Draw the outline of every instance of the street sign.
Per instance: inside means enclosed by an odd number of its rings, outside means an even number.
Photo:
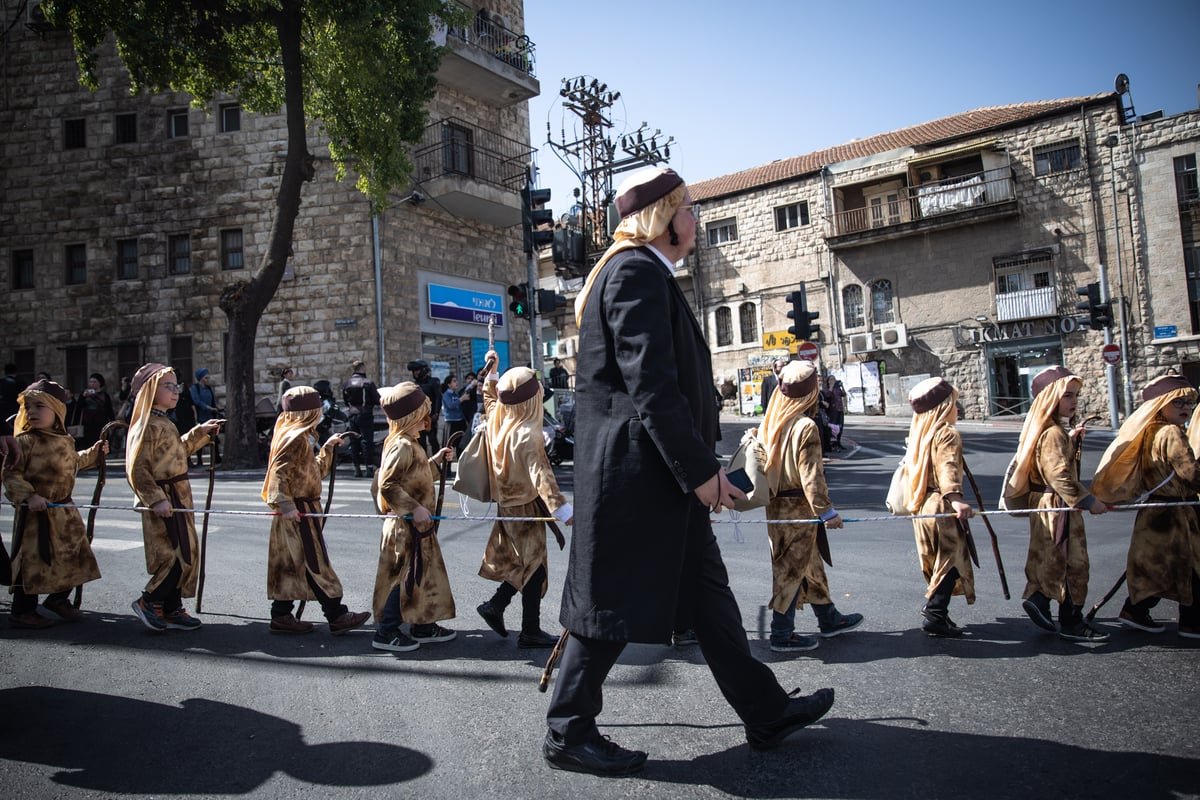
[[[790,351],[794,351],[797,340],[794,336],[785,330],[765,332],[762,337],[763,349],[771,349],[786,348]]]
[[[802,360],[814,361],[818,358],[819,350],[818,345],[810,341],[806,341],[797,345],[796,352],[798,357]]]
[[[1101,352],[1102,358],[1105,363],[1109,365],[1116,365],[1120,360],[1121,353],[1119,345],[1114,344],[1107,344],[1102,347]]]

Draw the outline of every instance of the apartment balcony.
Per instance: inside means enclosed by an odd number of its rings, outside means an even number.
[[[540,85],[535,76],[534,45],[528,36],[516,34],[495,18],[486,16],[481,10],[466,27],[439,30],[435,37],[439,44],[447,45],[449,49],[444,55],[436,75],[439,82],[490,105],[504,107],[525,101],[540,94]]]
[[[1058,297],[1054,286],[1033,289],[1013,291],[996,295],[997,313],[997,323],[1029,319],[1051,317],[1058,315]]]
[[[953,228],[989,220],[1016,216],[1018,212],[1014,181],[1010,168],[1001,168],[913,187],[903,187],[881,201],[861,207],[836,212],[832,221],[832,233],[825,238],[830,248],[834,250],[875,243],[941,229]]]
[[[457,118],[449,117],[427,126],[420,143],[412,154],[415,186],[440,208],[457,216],[500,227],[510,227],[521,223],[521,208],[519,192],[526,180],[526,167],[536,152],[527,144],[479,127]]]

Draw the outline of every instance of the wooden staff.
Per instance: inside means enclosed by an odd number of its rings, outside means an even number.
[[[570,634],[570,630],[564,630],[556,643],[549,656],[545,667],[539,679],[538,686],[538,691],[544,693],[546,692],[554,670],[561,657]]]
[[[1002,587],[1004,597],[1007,601],[1011,597],[999,549],[998,538],[987,516],[981,516],[989,533]],[[964,458],[962,462],[964,472],[975,495],[981,512],[984,511],[984,503],[977,483]]]
[[[441,518],[445,493],[445,488],[448,477],[450,463],[454,457],[452,456],[444,461],[440,470],[440,479],[433,524],[434,529],[434,533],[436,533],[440,525]],[[456,431],[449,438],[445,446],[453,452],[456,444],[464,435],[464,431]]]
[[[215,471],[217,447],[216,439],[214,433],[213,440],[210,444],[211,449],[209,471],[209,480],[206,499],[200,546],[199,568],[196,599],[196,612],[201,613],[202,598],[205,578],[206,550],[207,538],[211,505],[215,481]]]
[[[98,457],[97,466],[98,474],[96,484],[93,494],[86,524],[86,537],[90,545],[94,539],[94,524],[103,488],[106,483],[106,455],[101,448]],[[97,443],[106,441],[112,429],[129,426],[125,421],[113,420],[104,425],[100,431]],[[81,607],[83,585],[81,584],[75,587],[72,603],[73,607],[77,609]]]
[[[1113,597],[1126,581],[1127,573],[1123,571],[1115,584],[1105,595],[1101,600],[1094,605],[1085,616],[1085,622],[1091,623],[1100,609]]]
[[[336,473],[337,447],[331,449],[331,464],[330,468],[326,502],[322,513],[327,517],[330,512],[335,483]],[[297,620],[301,619],[306,606],[306,600],[302,599],[299,602],[295,616]],[[345,431],[337,435],[341,437],[351,436],[361,438],[361,434],[353,431]],[[324,520],[321,527],[324,528]]]

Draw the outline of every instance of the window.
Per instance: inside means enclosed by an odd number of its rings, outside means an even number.
[[[65,281],[68,285],[85,283],[87,278],[86,271],[86,246],[82,244],[72,244],[65,247]]]
[[[189,384],[193,382],[193,353],[191,336],[172,336],[168,342],[168,354],[169,362],[174,369],[180,383]]]
[[[1036,177],[1054,173],[1081,168],[1081,153],[1079,143],[1075,141],[1070,141],[1038,146],[1033,149],[1033,155]]]
[[[222,230],[220,234],[221,250],[221,261],[222,269],[229,270],[242,269],[244,265],[243,240],[243,233],[241,229]]]
[[[82,118],[68,119],[63,121],[63,145],[64,149],[78,149],[86,147],[86,120]]]
[[[710,223],[706,226],[708,245],[713,246],[727,242],[737,241],[737,234],[736,219],[732,218],[728,218]]]
[[[137,140],[137,117],[136,113],[129,113],[125,114],[116,114],[114,122],[114,139],[115,143],[120,144],[135,143]]]
[[[138,275],[138,244],[137,239],[122,239],[116,241],[116,275],[117,279],[125,280],[136,279]]]
[[[895,317],[893,305],[894,299],[892,285],[889,280],[883,279],[874,282],[870,285],[872,308],[872,324],[877,325],[895,322]]]
[[[64,348],[65,371],[65,380],[59,381],[60,385],[73,391],[77,394],[81,393],[87,386],[88,374],[88,349],[86,345],[73,345]]]
[[[1040,252],[1020,257],[1008,257],[995,260],[996,280],[996,294],[1004,294],[1033,289],[1046,289],[1051,287],[1051,272],[1052,260],[1050,254]]]
[[[776,231],[782,231],[810,224],[808,202],[804,202],[775,208],[775,221]]]
[[[12,350],[13,356],[12,360],[17,366],[17,371],[18,385],[24,387],[32,383],[34,379],[37,362],[35,348],[22,348]]]
[[[172,138],[188,137],[189,133],[189,126],[188,109],[184,108],[182,109],[173,109],[168,111],[168,136]]]
[[[715,320],[717,340],[717,346],[721,347],[733,344],[732,321],[732,316],[730,308],[723,306],[717,308],[715,312]]]
[[[190,273],[190,236],[186,234],[168,236],[168,274],[185,274]]]
[[[865,312],[862,286],[855,284],[843,287],[842,300],[844,323],[846,329],[858,328],[865,326]]]
[[[11,285],[13,290],[35,289],[34,272],[34,251],[30,249],[12,250],[11,261]]]
[[[473,131],[463,126],[452,124],[445,124],[442,129],[443,151],[443,168],[445,172],[466,175],[473,175]]]
[[[136,340],[117,343],[117,356],[118,378],[131,378],[144,362],[140,345]]]
[[[240,105],[236,104],[220,105],[219,111],[220,117],[220,128],[221,132],[233,132],[241,130],[240,117]]]
[[[1200,199],[1200,185],[1198,185],[1197,162],[1195,153],[1175,158],[1174,162],[1178,202],[1182,203]]]
[[[759,340],[756,309],[755,303],[747,302],[741,305],[739,309],[739,318],[741,339],[740,340],[742,344],[755,343]]]

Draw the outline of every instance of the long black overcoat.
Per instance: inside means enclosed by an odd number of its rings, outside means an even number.
[[[634,248],[614,255],[597,278],[581,319],[576,379],[575,521],[560,617],[563,626],[583,636],[611,641],[668,642],[681,601],[689,537],[712,536],[706,510],[692,492],[715,474],[720,466],[713,450],[720,431],[714,393],[710,353],[699,326],[669,269],[649,248]]]

